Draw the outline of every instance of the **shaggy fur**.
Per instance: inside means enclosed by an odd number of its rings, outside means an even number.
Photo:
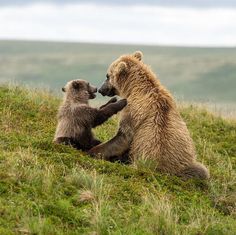
[[[110,156],[116,155],[119,156],[129,149],[130,159],[134,160],[145,156],[156,161],[159,171],[180,176],[184,178],[189,178],[193,177],[198,178],[205,179],[209,177],[208,170],[201,164],[196,161],[196,155],[194,145],[188,130],[177,109],[173,98],[169,92],[160,84],[160,82],[150,68],[142,62],[142,52],[137,52],[133,55],[126,55],[122,56],[112,63],[108,70],[107,79],[99,91],[104,95],[110,96],[117,95],[127,99],[128,105],[121,113],[121,117],[119,126],[119,130],[116,136],[108,142],[99,145],[90,150],[90,154],[96,155],[100,154],[104,158],[109,160]]]
[[[67,85],[62,89],[65,93],[64,99],[62,104],[59,109],[58,114],[58,123],[54,139],[54,143],[63,143],[85,151],[97,145],[101,142],[95,138],[92,132],[92,128],[96,127],[106,121],[107,119],[121,110],[126,106],[127,102],[126,100],[117,101],[116,98],[112,98],[108,103],[102,106],[98,109],[90,107],[88,103],[89,99],[92,99],[96,97],[97,88],[89,85],[89,83],[83,80],[75,80],[67,83]]]

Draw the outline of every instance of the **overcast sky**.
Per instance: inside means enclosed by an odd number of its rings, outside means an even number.
[[[185,0],[181,1],[171,0],[143,0],[110,1],[106,0],[100,1],[93,0],[89,1],[76,1],[71,0],[67,1],[59,0],[44,1],[16,0],[0,0],[0,39],[13,39],[74,41],[121,43],[169,45],[194,46],[236,46],[236,0]]]
[[[101,4],[118,5],[122,5],[126,4],[132,5],[143,4],[150,5],[169,6],[174,7],[172,6],[179,7],[212,7],[236,7],[236,1],[234,0],[124,0],[73,0],[0,0],[0,4],[9,5],[17,5],[28,4],[36,2],[53,3],[61,4],[76,3],[90,3]]]

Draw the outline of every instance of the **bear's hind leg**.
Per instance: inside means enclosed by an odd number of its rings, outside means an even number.
[[[194,162],[179,173],[176,175],[184,179],[196,178],[204,180],[204,179],[208,179],[210,177],[208,169],[202,164],[198,162]]]
[[[72,145],[73,140],[71,139],[73,138],[67,137],[58,137],[54,142],[58,144]]]
[[[82,147],[79,142],[70,137],[58,137],[54,142],[58,144],[70,145],[71,146],[79,150],[83,148]]]

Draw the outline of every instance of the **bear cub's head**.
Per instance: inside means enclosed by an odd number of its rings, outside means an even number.
[[[129,75],[131,71],[133,66],[134,66],[141,61],[143,56],[142,52],[138,51],[131,55],[124,55],[119,58],[112,63],[108,69],[106,77],[106,79],[101,87],[98,91],[100,93],[104,96],[109,96],[111,97],[116,95],[120,95],[121,86],[122,84]]]
[[[73,80],[68,82],[62,89],[63,92],[65,92],[65,95],[67,99],[71,99],[74,101],[86,102],[90,99],[94,99],[96,96],[97,89],[96,87],[89,84],[90,83],[84,80],[78,79],[77,80]]]

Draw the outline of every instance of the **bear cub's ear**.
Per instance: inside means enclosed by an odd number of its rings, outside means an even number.
[[[142,52],[140,51],[136,51],[133,55],[134,57],[140,61],[142,60],[143,56]]]
[[[127,70],[127,66],[125,62],[121,61],[117,66],[117,72],[119,75],[123,75],[126,74]]]
[[[72,85],[74,89],[78,89],[82,86],[81,85],[78,81],[74,81],[73,80]]]

